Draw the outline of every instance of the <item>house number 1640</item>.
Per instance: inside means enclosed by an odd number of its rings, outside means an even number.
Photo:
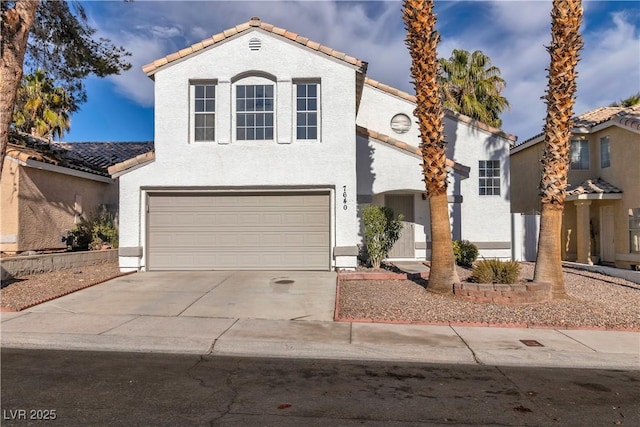
[[[347,210],[348,209],[347,200],[347,187],[345,186],[343,186],[343,195],[342,193],[343,199],[343,210]]]

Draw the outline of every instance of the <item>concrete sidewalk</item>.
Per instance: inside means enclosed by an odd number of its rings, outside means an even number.
[[[335,322],[331,320],[335,298],[335,273],[320,275],[301,272],[273,273],[192,272],[188,273],[143,273],[122,277],[16,313],[1,313],[1,347],[139,352],[155,352],[299,358],[310,358],[475,364],[510,366],[622,369],[640,370],[640,332],[415,325]]]

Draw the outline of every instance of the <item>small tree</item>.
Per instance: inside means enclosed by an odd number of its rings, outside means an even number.
[[[362,209],[365,239],[368,255],[372,267],[376,268],[380,268],[382,260],[386,258],[393,245],[398,239],[403,226],[402,223],[403,215],[398,215],[398,219],[394,219],[394,212],[391,208],[376,206],[368,206]]]

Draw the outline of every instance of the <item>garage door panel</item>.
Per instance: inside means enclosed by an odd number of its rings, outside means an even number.
[[[237,194],[214,195],[208,194],[152,195],[149,199],[148,234],[148,266],[150,270],[195,269],[292,269],[325,270],[329,268],[330,239],[329,234],[330,215],[328,194]]]

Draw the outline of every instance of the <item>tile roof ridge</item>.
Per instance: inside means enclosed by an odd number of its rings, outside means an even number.
[[[361,134],[372,138],[401,150],[409,154],[422,158],[422,153],[419,147],[411,145],[392,137],[359,125],[356,125],[356,131]],[[446,165],[456,170],[469,172],[469,168],[448,158],[446,160]]]
[[[456,112],[447,108],[443,108],[445,114],[455,118],[458,120],[489,132],[503,137],[514,142],[517,140],[517,136],[508,133],[499,128],[493,127],[472,118],[461,113]],[[416,102],[416,96],[409,93],[385,84],[371,78],[367,77],[365,79],[365,84],[415,104]]]
[[[138,155],[134,157],[115,164],[111,166],[107,169],[109,175],[114,178],[123,174],[128,170],[138,166],[143,165],[150,162],[155,160],[155,151],[149,151],[149,152]]]
[[[250,21],[240,24],[222,31],[176,52],[171,53],[150,63],[143,66],[142,69],[144,73],[151,77],[157,69],[161,67],[202,50],[243,32],[254,29],[260,29],[267,32],[275,34],[306,47],[352,65],[358,67],[360,72],[366,73],[367,62],[361,60],[311,40],[298,34],[262,21],[259,17],[253,16]]]

